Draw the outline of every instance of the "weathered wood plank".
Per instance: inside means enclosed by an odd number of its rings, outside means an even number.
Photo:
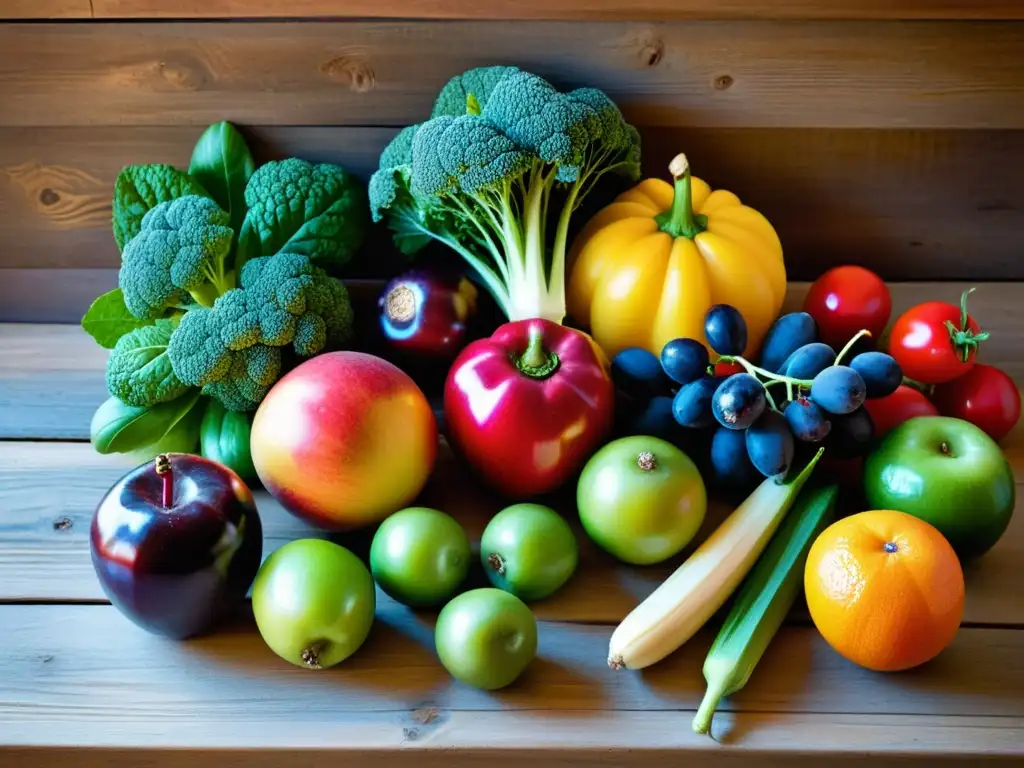
[[[557,79],[563,86],[587,85],[605,89],[637,124],[705,127],[1024,128],[1024,25],[1010,22],[963,22],[954,27],[942,22],[763,22],[759,21],[679,22],[388,22],[89,24],[50,26],[8,24],[0,28],[0,103],[5,104],[0,124],[13,126],[202,124],[225,118],[249,124],[343,124],[402,125],[426,117],[438,89],[453,75],[480,64],[513,63]]]
[[[0,20],[26,19],[89,19],[92,15],[92,3],[88,0],[0,0]]]
[[[0,442],[0,602],[35,601],[105,601],[93,571],[88,550],[88,531],[94,509],[104,492],[135,463],[122,456],[98,456],[88,444]],[[690,550],[657,567],[631,568],[617,563],[593,544],[578,525],[576,509],[569,493],[552,502],[574,525],[581,550],[581,564],[575,577],[555,595],[532,606],[543,619],[577,622],[617,622],[660,583]],[[986,556],[966,566],[967,592],[964,621],[970,625],[1024,626],[1024,603],[1018,599],[1019,565],[1024,557],[1024,487],[1020,486],[1021,503],[1006,534]],[[476,546],[488,520],[504,503],[472,480],[444,446],[434,474],[417,503],[442,509],[460,520]],[[264,556],[293,539],[326,535],[295,519],[265,492],[257,491],[257,502],[264,528]],[[1024,484],[1024,432],[1023,428],[1007,441],[1006,449],[1020,483]],[[693,546],[701,542],[731,509],[725,504],[715,500]],[[373,529],[359,534],[331,537],[365,557]],[[482,570],[475,565],[468,584],[486,585]],[[794,620],[807,621],[801,605],[794,612]],[[392,602],[381,592],[382,602]]]
[[[906,131],[647,128],[643,132],[645,174],[665,176],[668,160],[679,151],[686,151],[698,174],[715,186],[728,188],[769,217],[782,239],[791,280],[813,280],[828,266],[858,262],[893,280],[947,280],[1024,279],[1024,259],[1019,258],[1020,231],[1024,231],[1024,177],[1016,171],[1024,159],[1024,131]],[[186,166],[201,127],[0,129],[0,268],[114,268],[120,260],[110,229],[110,198],[114,180],[124,164],[162,162]],[[380,151],[395,133],[394,129],[259,127],[244,129],[261,161],[291,155],[341,164],[366,178],[377,165]],[[381,225],[375,245],[366,249],[351,274],[385,276],[400,263]],[[581,226],[589,211],[584,207],[574,218]],[[20,319],[65,320],[34,314]],[[608,198],[592,198],[591,207]]]
[[[319,675],[278,660],[263,642],[247,616],[204,638],[177,644],[138,630],[110,606],[3,606],[0,613],[5,631],[0,640],[0,744],[65,743],[70,733],[83,739],[75,745],[165,743],[171,725],[176,727],[175,747],[187,747],[189,729],[200,723],[223,726],[222,744],[254,748],[315,738],[314,724],[351,724],[389,712],[405,727],[400,714],[430,707],[441,721],[453,711],[545,712],[556,721],[612,711],[677,712],[680,733],[705,692],[701,666],[713,633],[702,631],[672,656],[641,673],[613,671],[605,665],[611,626],[540,622],[538,657],[520,680],[500,692],[483,692],[453,681],[434,656],[432,618],[395,607],[379,607],[375,626],[363,647],[343,664]],[[948,648],[932,662],[900,676],[878,674],[856,667],[835,653],[812,626],[782,628],[746,687],[723,703],[722,712],[800,713],[916,715],[1007,718],[1014,727],[1024,715],[1024,631],[997,629],[962,629]],[[289,733],[291,722],[305,726]],[[271,721],[278,725],[258,734]]]
[[[435,0],[427,4],[413,0],[389,0],[385,3],[366,0],[296,0],[290,3],[278,0],[93,0],[97,18],[289,18],[312,17],[354,18],[362,17],[519,20],[524,19],[618,20],[637,19],[863,19],[1022,19],[1024,12],[1015,0],[859,0],[782,0],[769,4],[751,0],[641,0],[627,4],[616,0],[561,0],[555,3],[538,0],[491,0],[483,5],[467,0]]]
[[[90,416],[97,405],[106,397],[103,380],[107,354],[76,325],[15,324],[0,324],[0,438],[87,439]],[[993,336],[982,344],[982,359],[1003,368],[1019,382],[1024,382],[1024,362],[1018,353],[1024,342],[1024,283],[976,283],[977,290],[972,299],[972,313]],[[918,302],[934,299],[958,302],[964,284],[940,283],[890,283],[894,306],[893,317]],[[374,283],[353,284],[353,297],[357,302],[357,317],[370,318]],[[785,311],[797,308],[808,287],[806,283],[791,283]],[[95,295],[69,292],[65,294],[80,303],[71,317],[79,317]]]

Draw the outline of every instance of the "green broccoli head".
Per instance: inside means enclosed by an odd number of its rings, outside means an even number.
[[[233,233],[228,225],[228,215],[209,198],[195,195],[189,195],[158,204],[144,215],[139,233],[128,242],[124,249],[118,281],[129,313],[141,319],[160,317],[169,307],[188,301],[190,297],[202,305],[212,303],[212,298],[229,286],[230,278],[225,272],[225,261],[231,250]]]
[[[205,393],[216,397],[230,410],[249,410],[257,405],[281,372],[281,348],[290,344],[299,356],[310,357],[330,346],[339,346],[350,340],[353,328],[353,315],[347,291],[342,283],[311,263],[308,257],[300,254],[280,253],[273,256],[251,259],[241,269],[239,287],[218,298],[211,309],[194,309],[185,315],[168,346],[168,353],[175,372],[184,383],[204,388]]]
[[[489,101],[492,93],[499,82],[507,75],[521,71],[514,66],[489,66],[471,69],[450,79],[439,93],[432,110],[431,117],[463,115],[467,113],[467,102],[471,97],[482,109]]]
[[[319,265],[328,267],[346,264],[362,246],[368,231],[366,189],[359,180],[339,166],[328,164],[314,165],[297,157],[265,164],[252,175],[245,189],[245,199],[249,208],[240,233],[240,249],[243,260],[285,252],[304,255]]]
[[[486,187],[492,187],[522,175],[532,165],[534,158],[530,153],[522,150],[509,138],[493,125],[485,120],[474,116],[462,115],[458,117],[441,117],[430,120],[416,134],[413,145],[413,172],[410,189],[414,195],[442,195],[462,191],[470,193]]]

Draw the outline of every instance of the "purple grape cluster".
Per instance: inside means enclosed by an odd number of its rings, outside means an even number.
[[[630,425],[631,431],[664,434],[678,427],[688,431],[710,431],[709,467],[718,485],[748,489],[765,478],[784,478],[789,472],[800,443],[825,446],[829,454],[843,459],[866,454],[875,430],[864,404],[865,399],[888,396],[903,380],[901,368],[890,355],[874,350],[870,339],[860,335],[838,352],[818,340],[815,320],[801,311],[780,316],[768,331],[756,363],[741,357],[747,345],[747,328],[741,314],[732,306],[720,304],[711,307],[704,318],[707,347],[699,340],[684,338],[671,340],[662,349],[660,359],[646,350],[630,347],[612,359],[612,373],[618,389],[634,402],[644,403]],[[725,376],[715,375],[708,348],[722,361],[738,364],[744,371]]]

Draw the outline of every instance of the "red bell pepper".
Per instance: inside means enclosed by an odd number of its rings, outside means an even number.
[[[445,386],[444,405],[447,438],[452,446],[491,486],[509,497],[524,498],[551,492],[571,478],[610,434],[613,422],[614,392],[607,358],[589,335],[544,319],[531,319],[505,323],[488,338],[476,340],[462,350],[449,372]]]

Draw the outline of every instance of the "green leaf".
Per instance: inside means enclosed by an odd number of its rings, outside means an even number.
[[[203,186],[222,209],[230,213],[230,225],[234,232],[238,233],[247,210],[244,195],[245,186],[257,167],[243,135],[230,122],[219,122],[208,127],[198,141],[194,149],[189,169],[189,175]]]
[[[160,319],[153,325],[133,330],[119,340],[108,360],[106,370],[106,381],[109,393],[129,406],[150,406],[176,399],[187,391],[190,387],[181,381],[174,372],[166,349],[178,322],[170,319]]]
[[[188,195],[210,196],[202,185],[185,173],[167,164],[125,166],[115,181],[113,201],[113,232],[118,248],[123,251],[125,244],[139,232],[142,220],[146,213],[160,203]]]
[[[166,436],[185,418],[201,399],[200,391],[194,387],[177,399],[148,408],[127,405],[113,396],[104,402],[93,415],[90,430],[90,439],[96,451],[102,454],[131,452],[156,443]]]
[[[198,453],[200,440],[200,429],[204,411],[203,404],[207,398],[200,398],[199,402],[162,437],[152,444],[127,452],[129,456],[136,462],[141,463],[152,460],[161,453]]]
[[[150,325],[153,320],[141,320],[132,315],[127,308],[120,288],[116,288],[96,298],[81,320],[82,327],[103,348],[112,349],[123,335],[136,329]]]

